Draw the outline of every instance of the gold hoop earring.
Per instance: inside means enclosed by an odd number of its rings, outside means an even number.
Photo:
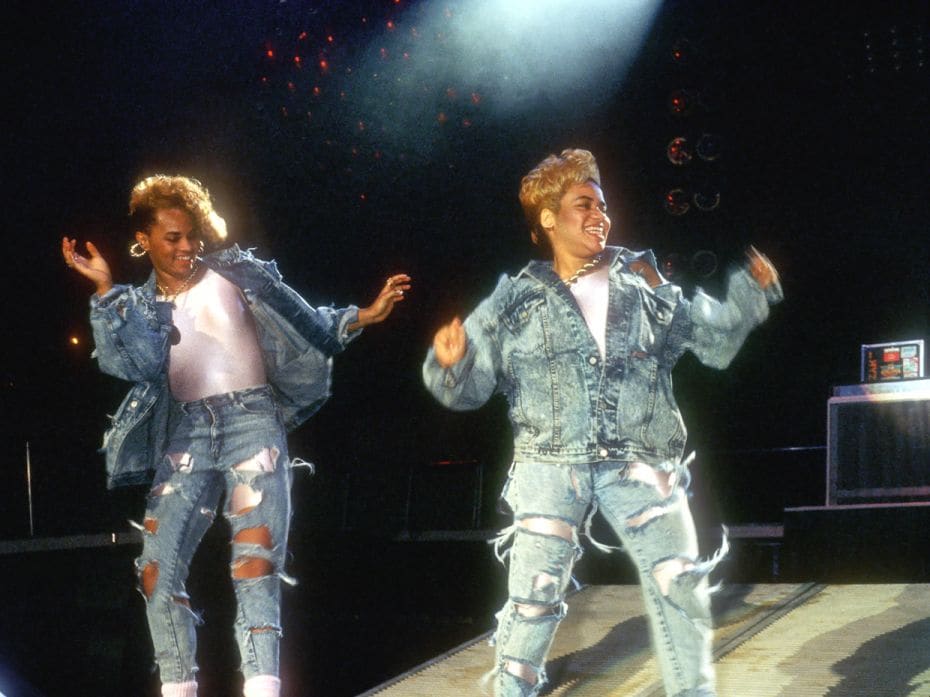
[[[145,256],[147,252],[138,241],[130,245],[129,250],[130,255],[135,258],[139,258]]]
[[[199,245],[198,254],[202,255],[204,253],[205,249],[205,244],[203,240],[200,240]]]

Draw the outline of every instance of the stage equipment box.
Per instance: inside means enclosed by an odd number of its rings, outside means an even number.
[[[930,379],[834,387],[834,396],[828,400],[827,420],[826,505],[878,502],[911,501],[930,501]]]
[[[865,383],[918,379],[925,377],[924,340],[904,340],[906,341],[872,344],[865,344],[861,346],[860,382]]]

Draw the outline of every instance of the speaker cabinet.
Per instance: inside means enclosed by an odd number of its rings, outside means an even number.
[[[875,502],[930,500],[930,380],[917,380],[890,384],[860,385],[835,388],[835,395],[827,401],[827,505]]]

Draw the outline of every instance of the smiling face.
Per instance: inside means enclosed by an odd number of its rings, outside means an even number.
[[[601,187],[592,180],[581,184],[572,184],[561,197],[558,212],[543,208],[540,217],[540,223],[552,247],[555,271],[562,277],[567,277],[604,250],[610,228],[610,220],[606,212],[606,205]]]
[[[146,231],[137,231],[135,235],[137,242],[147,251],[158,281],[166,286],[174,286],[179,281],[183,282],[190,276],[196,261],[196,256],[200,248],[200,235],[194,224],[192,216],[185,210],[178,208],[166,208],[155,211],[154,221]]]

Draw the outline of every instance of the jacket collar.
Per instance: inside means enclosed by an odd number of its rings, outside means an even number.
[[[652,250],[636,251],[616,246],[607,246],[603,253],[605,262],[608,267],[619,269],[628,265],[632,262],[641,259],[653,266],[657,264]],[[525,276],[543,284],[550,284],[557,283],[561,280],[554,271],[552,261],[531,260],[518,274],[518,278]]]

